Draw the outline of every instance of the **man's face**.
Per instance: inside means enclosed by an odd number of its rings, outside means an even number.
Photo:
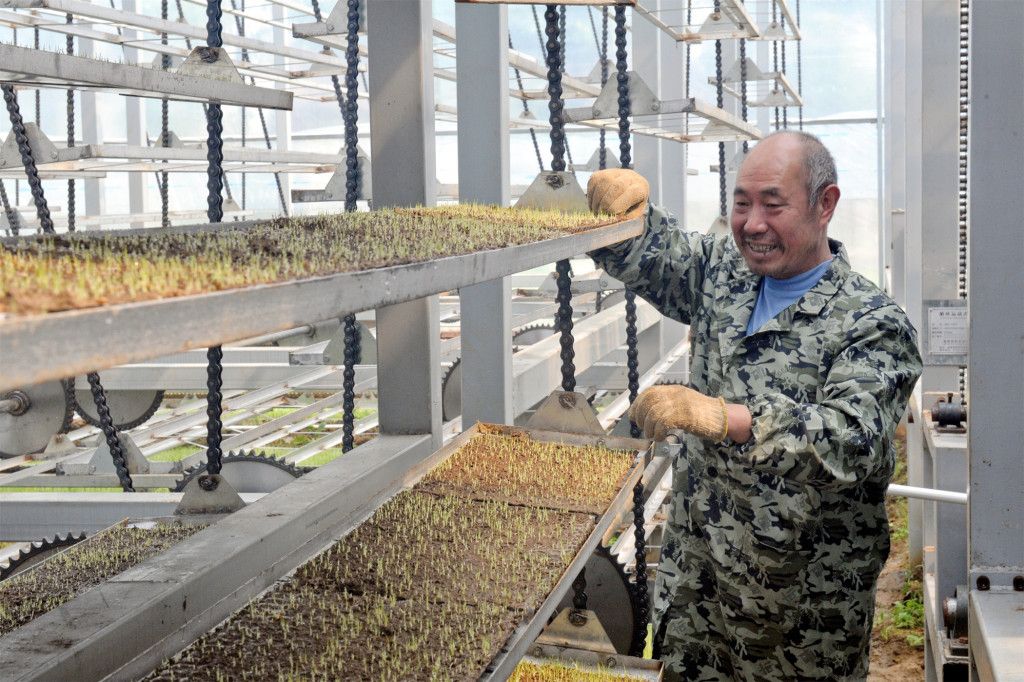
[[[736,182],[731,223],[734,239],[749,268],[756,274],[786,279],[807,271],[828,259],[827,225],[834,208],[834,199],[838,200],[838,189],[832,186],[835,195],[823,196],[816,206],[809,207],[802,143],[797,139],[784,135],[767,139],[756,146],[741,166]]]

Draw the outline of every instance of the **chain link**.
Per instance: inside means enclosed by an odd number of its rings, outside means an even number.
[[[559,17],[557,5],[547,5],[545,10],[546,58],[549,101],[549,114],[552,160],[551,165],[552,171],[562,171],[566,170],[565,155],[565,143],[561,75],[562,54],[560,50],[558,21]]]
[[[725,219],[728,210],[725,142],[718,142],[718,156],[719,164],[718,168],[719,182],[719,200],[720,216]],[[724,109],[724,89],[722,55],[722,40],[715,40],[716,103],[719,109]]]
[[[568,258],[556,262],[557,284],[556,302],[559,304],[556,319],[556,325],[560,333],[562,387],[562,391],[574,391],[576,386],[574,359],[573,317],[571,285],[571,267]]]
[[[113,423],[113,419],[108,406],[105,392],[101,384],[99,375],[95,371],[86,375],[100,421],[102,431],[112,457],[112,461],[120,483],[124,492],[135,492],[130,474],[128,470],[124,451],[119,437]]]
[[[786,52],[787,48],[785,40],[781,41],[780,54],[780,69],[782,74],[786,75]],[[788,129],[788,106],[783,105],[782,110],[782,125],[783,129]],[[785,35],[786,19],[784,14],[780,14],[780,24],[782,28],[782,33],[784,37]]]
[[[778,40],[772,40],[772,59],[773,71],[779,72],[779,57]],[[772,12],[771,16],[773,25],[777,24],[777,5],[776,0],[771,0]],[[780,129],[780,111],[778,107],[774,107],[774,122],[775,130]]]
[[[171,225],[169,213],[169,173],[164,169],[159,176],[159,186],[161,202],[161,226],[167,229]],[[168,98],[161,98],[161,146],[165,148],[170,147],[169,110],[169,102]],[[171,65],[171,56],[165,53],[161,55],[161,69],[168,72]],[[169,18],[168,0],[161,0],[161,18],[165,20]],[[168,36],[167,32],[161,32],[161,45],[168,46]],[[165,160],[161,164],[165,165],[169,162]]]
[[[802,50],[801,48],[802,40],[796,41],[797,75],[797,90],[798,96],[802,97]],[[801,8],[801,4],[800,0],[796,0],[796,27],[799,31],[800,24]],[[799,130],[803,130],[803,108],[801,106],[797,108],[798,122],[798,126]]]
[[[75,119],[74,92],[73,88],[67,88],[66,95],[67,139],[67,145],[70,149],[75,146]],[[68,232],[74,232],[76,228],[76,190],[74,178],[67,178],[67,218]],[[69,33],[66,37],[66,52],[69,56],[74,54],[74,36]],[[71,25],[73,21],[72,14],[66,13],[66,24]]]
[[[572,584],[573,591],[572,606],[570,610],[569,617],[570,623],[579,626],[586,624],[586,617],[583,613],[587,608],[588,596],[585,590],[587,585],[585,568],[583,568],[574,580]]]
[[[638,606],[637,623],[634,628],[630,654],[637,657],[642,656],[645,644],[647,632],[647,626],[650,621],[650,601],[647,581],[646,544],[644,504],[644,485],[642,481],[638,481],[633,490],[633,518],[635,549],[635,557],[634,590]]]
[[[609,76],[608,61],[608,6],[602,6],[601,35],[599,45],[599,52],[601,80],[602,91],[607,82]],[[604,127],[599,128],[599,169],[605,169],[607,166],[607,156],[606,131]]]
[[[223,352],[221,346],[213,346],[207,349],[207,419],[207,462],[206,469],[208,474],[218,474],[221,470],[222,452],[221,448],[222,436],[222,366]]]
[[[358,162],[358,88],[360,0],[347,0],[346,87],[346,97],[342,111],[344,124],[346,156],[346,192],[345,211],[350,212],[356,211],[361,171]],[[343,453],[351,450],[354,445],[355,367],[361,354],[360,333],[355,314],[344,317],[343,419]]]
[[[0,201],[2,201],[3,208],[8,222],[8,231],[13,236],[18,236],[20,222],[18,214],[11,206],[4,183],[0,179]]]
[[[219,223],[223,218],[223,200],[222,193],[224,189],[223,168],[223,117],[221,105],[217,103],[209,103],[207,107],[207,151],[208,169],[207,173],[208,203],[208,220],[212,223]],[[222,48],[221,0],[207,0],[206,14],[207,18],[207,45],[211,48]]]
[[[741,114],[742,120],[746,122],[748,119],[748,93],[747,80],[748,72],[746,54],[746,39],[740,38],[739,43],[740,85]],[[743,140],[742,145],[743,154],[746,154],[749,150],[749,144],[747,140]]]
[[[34,158],[18,103],[14,86],[5,82],[1,86],[12,126],[12,130],[14,134],[26,173],[41,229],[44,234],[54,234],[55,230]]]

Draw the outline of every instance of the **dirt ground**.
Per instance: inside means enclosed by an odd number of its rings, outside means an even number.
[[[902,499],[891,499],[888,505],[892,537],[892,547],[890,556],[879,578],[876,597],[876,614],[871,646],[869,682],[906,682],[924,679],[923,647],[908,643],[908,638],[916,643],[920,637],[923,641],[923,629],[915,623],[908,627],[898,627],[893,621],[892,613],[895,606],[906,601],[921,597],[914,593],[916,580],[909,574],[906,532],[906,501]],[[902,434],[900,453],[901,464],[893,482],[905,482],[905,462],[902,445],[905,441],[905,432],[897,432],[898,439]]]

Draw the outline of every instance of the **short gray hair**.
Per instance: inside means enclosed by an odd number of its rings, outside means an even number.
[[[826,187],[838,183],[838,176],[834,159],[830,152],[818,137],[803,131],[783,130],[771,134],[764,139],[778,135],[792,135],[797,137],[802,144],[804,151],[804,166],[807,176],[808,205],[814,208]]]

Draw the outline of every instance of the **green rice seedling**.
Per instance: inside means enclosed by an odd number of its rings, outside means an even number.
[[[24,315],[197,294],[418,262],[544,240],[607,224],[614,219],[583,213],[573,214],[469,205],[428,208],[412,208],[276,219],[252,226],[187,233],[160,232],[149,235],[59,235],[0,246],[0,312]]]

